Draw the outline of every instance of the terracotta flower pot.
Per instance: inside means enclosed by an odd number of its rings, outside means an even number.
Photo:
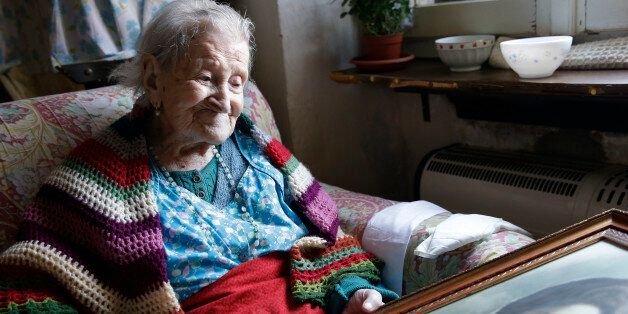
[[[370,60],[386,60],[399,58],[401,54],[401,48],[403,37],[403,32],[391,35],[377,36],[364,36],[363,41],[366,52],[366,58]]]

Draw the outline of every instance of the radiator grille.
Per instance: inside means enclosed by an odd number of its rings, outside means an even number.
[[[426,170],[436,172],[478,180],[505,185],[548,193],[573,197],[578,186],[577,184],[558,181],[557,180],[545,179],[500,171],[496,170],[483,169],[443,162],[432,161]]]
[[[610,175],[605,181],[603,186],[598,192],[596,200],[597,202],[602,204],[620,207],[626,207],[628,200],[626,200],[626,195],[628,192],[628,171],[620,171]]]
[[[488,167],[501,170],[518,172],[567,180],[576,181],[580,182],[591,169],[571,169],[549,165],[544,165],[536,161],[531,160],[527,161],[510,158],[499,158],[498,156],[484,155],[486,156],[466,154],[444,152],[436,154],[435,158],[440,160],[463,163],[467,165],[474,166]]]
[[[462,151],[454,148],[436,153],[427,165],[427,171],[462,177],[476,180],[515,187],[530,190],[569,197],[574,197],[581,181],[592,168],[585,165],[576,165],[568,167],[560,166],[547,160],[537,160],[516,155],[505,155],[497,153],[479,151],[479,152]],[[628,188],[628,171],[623,176],[623,181]],[[604,198],[604,192],[600,191],[600,199]],[[606,195],[606,197],[615,197],[617,193],[612,196]]]

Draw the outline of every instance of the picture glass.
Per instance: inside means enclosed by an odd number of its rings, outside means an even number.
[[[431,313],[566,313],[628,313],[628,263],[628,251],[610,242],[600,241],[530,270],[435,310]]]

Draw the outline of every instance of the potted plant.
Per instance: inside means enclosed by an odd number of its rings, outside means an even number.
[[[341,18],[347,15],[353,15],[357,17],[361,23],[364,34],[363,41],[366,52],[366,59],[375,60],[386,60],[399,58],[401,54],[401,46],[403,38],[402,26],[402,22],[410,18],[411,12],[409,5],[409,0],[343,0],[342,3],[343,10]]]

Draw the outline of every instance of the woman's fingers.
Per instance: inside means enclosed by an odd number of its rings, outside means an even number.
[[[345,306],[343,313],[344,314],[370,313],[376,310],[381,307],[384,303],[382,301],[382,295],[377,291],[373,289],[359,289],[354,293],[349,301]]]
[[[371,289],[361,289],[355,292],[357,293],[361,292],[365,295],[364,300],[362,304],[362,310],[367,313],[371,313],[379,308],[384,304],[382,300],[382,295],[378,291]]]

